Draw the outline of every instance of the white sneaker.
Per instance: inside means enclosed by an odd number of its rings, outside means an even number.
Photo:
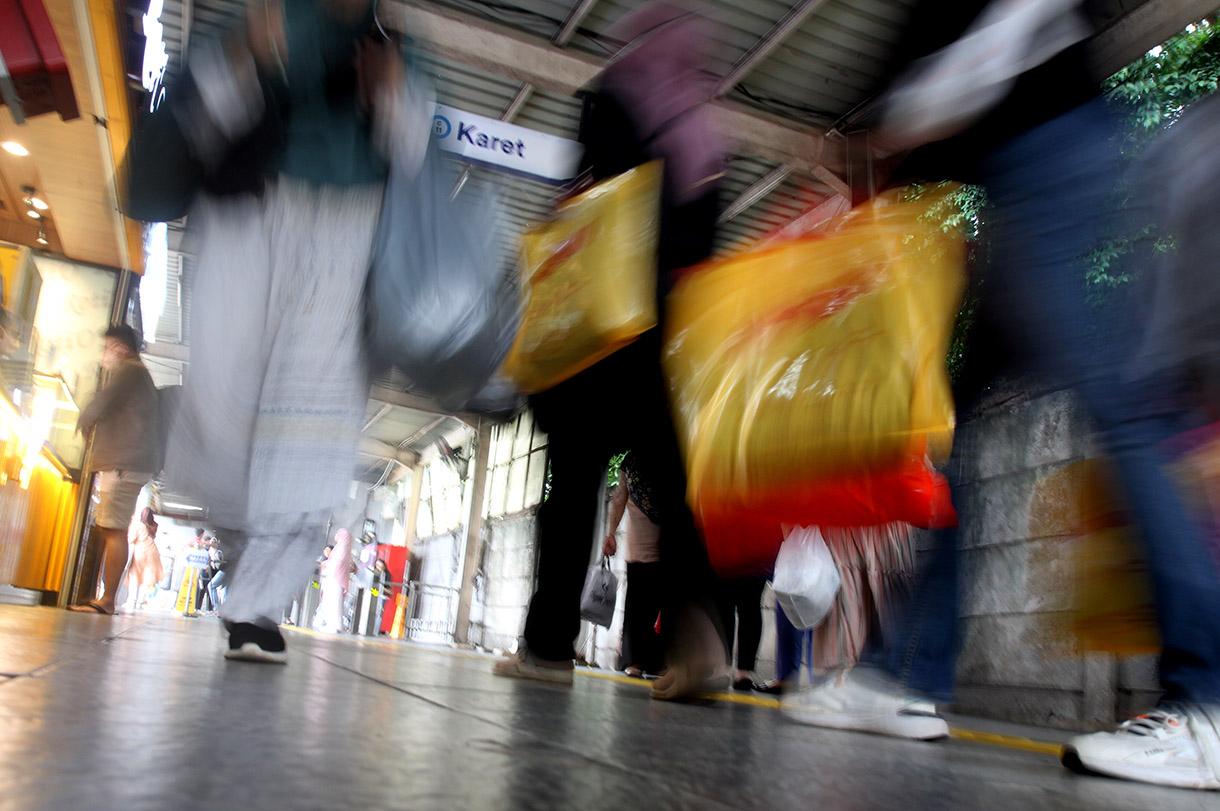
[[[859,731],[917,740],[933,740],[948,737],[949,729],[945,720],[937,714],[935,707],[931,702],[911,699],[899,692],[863,682],[849,674],[787,696],[781,700],[781,713],[794,722],[819,727]]]
[[[1220,789],[1220,728],[1217,724],[1220,708],[1169,706],[1124,722],[1116,731],[1096,733],[1073,738],[1066,748],[1062,759],[1065,766],[1075,771],[1088,771],[1124,779],[1166,786],[1199,789]]]
[[[493,674],[499,676],[532,679],[557,684],[572,685],[574,668],[572,660],[555,661],[539,659],[527,649],[523,649],[517,656],[498,661],[493,665]]]

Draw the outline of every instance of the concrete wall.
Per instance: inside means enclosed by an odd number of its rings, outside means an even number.
[[[959,541],[962,558],[962,649],[958,664],[958,712],[1066,728],[1103,726],[1137,708],[1142,709],[1155,699],[1155,667],[1149,657],[1120,661],[1111,655],[1079,652],[1070,628],[1074,591],[1079,485],[1071,465],[1099,454],[1080,404],[1067,392],[1041,393],[1031,397],[1001,391],[960,426],[958,441],[966,444],[962,474],[967,492]]]

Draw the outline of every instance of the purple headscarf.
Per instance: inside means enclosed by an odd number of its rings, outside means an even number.
[[[704,105],[712,96],[716,79],[708,70],[710,23],[686,7],[666,0],[655,0],[623,16],[608,33],[626,44],[601,73],[602,86],[620,100],[637,124],[642,137],[656,136],[649,147],[650,155],[664,159],[677,202],[686,202],[707,190],[704,184],[724,172],[724,145]]]

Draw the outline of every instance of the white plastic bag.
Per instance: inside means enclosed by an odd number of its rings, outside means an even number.
[[[789,621],[797,628],[810,629],[821,623],[829,613],[842,583],[835,563],[819,529],[815,527],[797,527],[790,532],[780,547],[775,564],[773,587],[776,598]]]
[[[589,567],[582,592],[581,603],[581,618],[603,627],[610,628],[613,619],[617,595],[617,578],[610,569],[608,558],[603,554],[600,566]]]

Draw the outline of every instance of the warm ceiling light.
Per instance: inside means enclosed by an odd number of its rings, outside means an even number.
[[[27,211],[27,216],[28,216],[34,219],[41,219],[42,215],[36,210],[31,209]]]
[[[30,200],[31,205],[36,209],[40,211],[44,211],[48,209],[48,204],[40,198],[32,197]]]
[[[44,229],[40,227],[36,242],[41,245],[47,245],[48,241],[46,237],[46,233]]]
[[[8,152],[16,156],[24,157],[29,155],[29,151],[19,143],[11,141],[7,141],[0,144],[0,146]]]

